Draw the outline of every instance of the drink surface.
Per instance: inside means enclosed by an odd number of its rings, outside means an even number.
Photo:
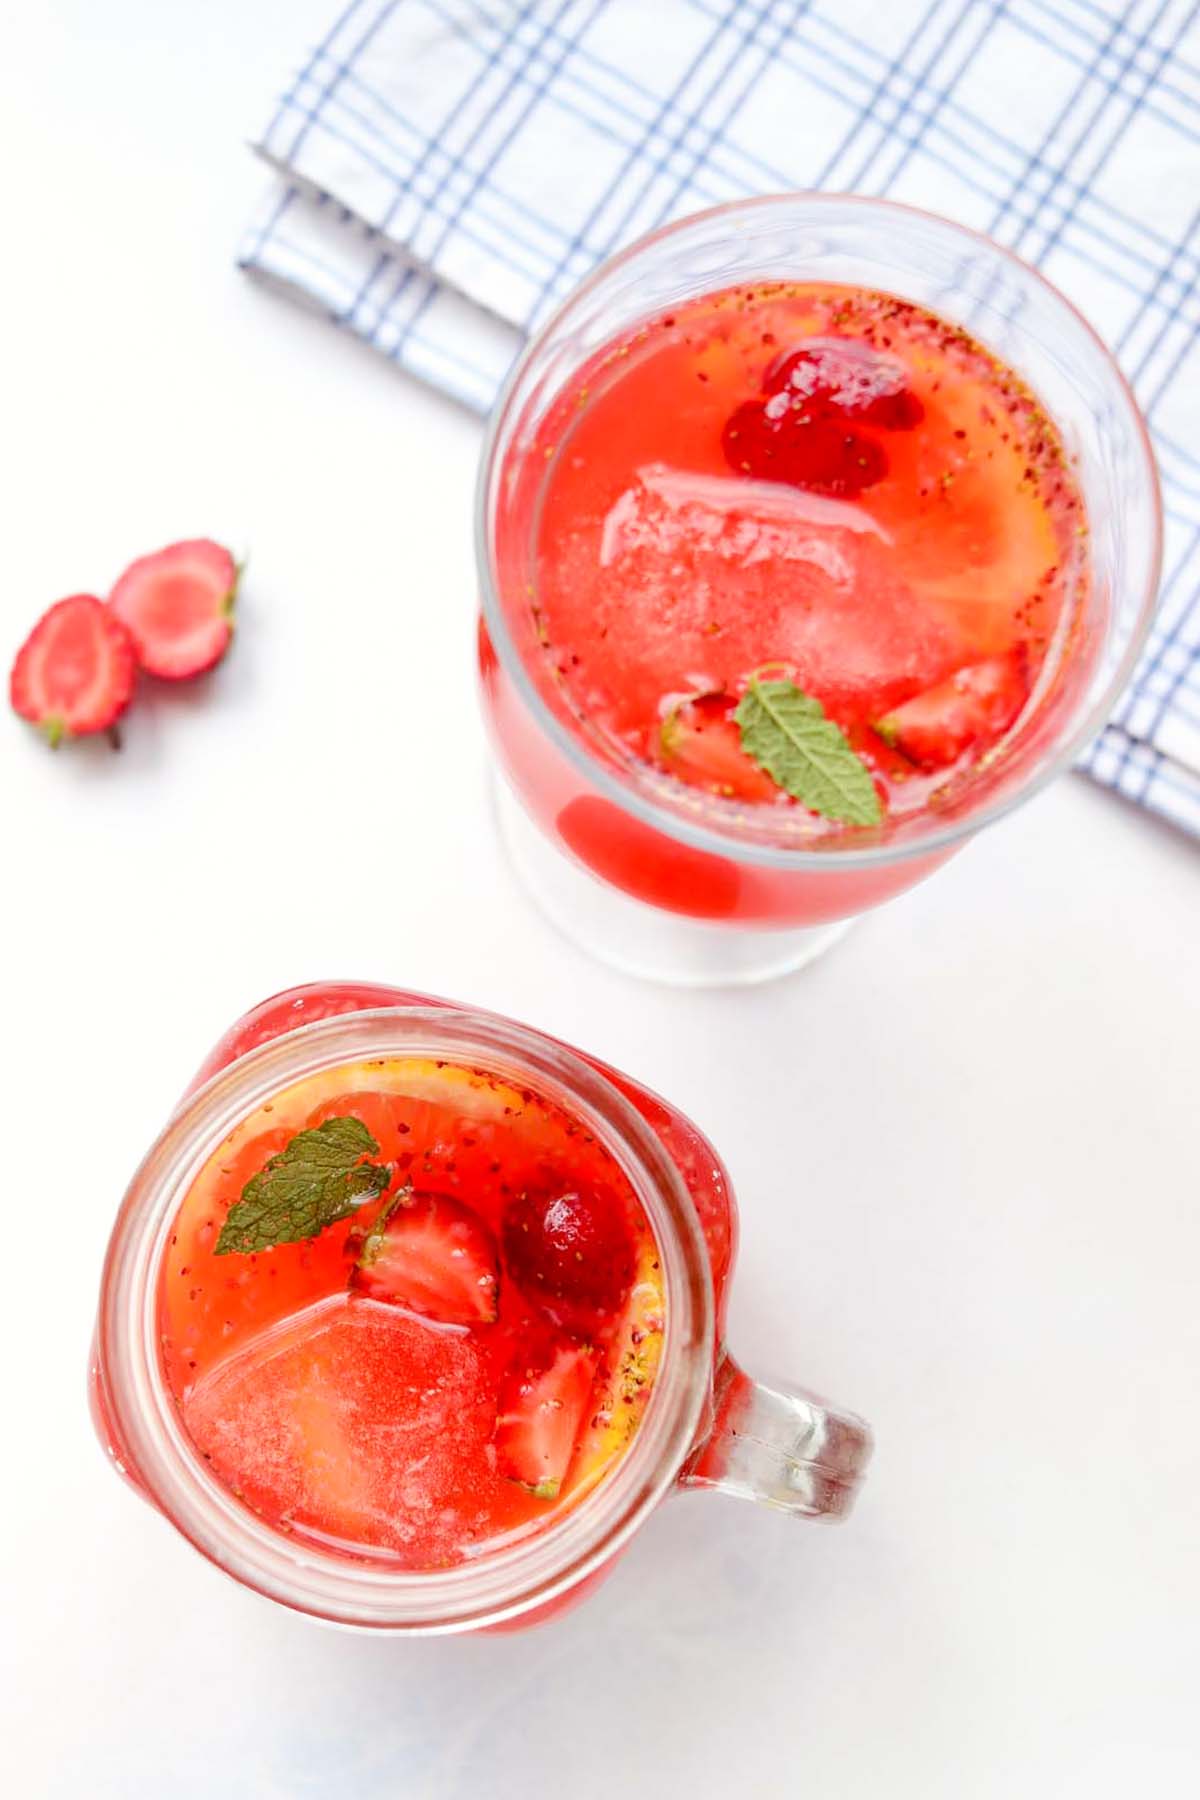
[[[744,747],[736,708],[756,678],[787,681],[818,702],[870,773],[884,820],[910,817],[958,792],[1014,728],[1047,704],[1070,661],[1087,593],[1087,534],[1081,499],[1053,422],[1014,373],[961,330],[923,309],[885,294],[845,287],[779,283],[730,289],[693,300],[606,347],[566,386],[528,454],[545,460],[534,530],[536,637],[583,735],[660,785],[661,793],[736,834],[770,831],[798,844],[853,832],[856,824],[805,807]]]
[[[300,1080],[239,1124],[194,1180],[174,1222],[160,1275],[159,1310],[164,1371],[188,1434],[217,1477],[270,1525],[348,1555],[373,1555],[412,1569],[445,1567],[547,1526],[613,1467],[634,1434],[652,1388],[665,1324],[658,1244],[631,1187],[609,1152],[558,1104],[479,1069],[406,1056],[348,1065]],[[223,1228],[255,1177],[330,1121],[355,1120],[376,1147],[358,1160],[379,1170],[379,1192],[312,1236],[265,1249],[217,1250]]]

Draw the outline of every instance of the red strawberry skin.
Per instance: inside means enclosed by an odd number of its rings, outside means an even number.
[[[841,420],[828,415],[783,390],[767,399],[746,401],[735,410],[724,427],[722,443],[727,462],[737,472],[789,484],[833,497],[852,496],[882,480],[889,470],[886,454],[877,441]]]
[[[593,1387],[594,1361],[591,1352],[571,1343],[559,1343],[533,1363],[523,1358],[509,1373],[501,1390],[494,1442],[499,1472],[544,1499],[555,1498],[567,1473]]]
[[[230,642],[240,570],[230,551],[208,539],[181,541],[133,562],[120,577],[109,595],[109,605],[131,634],[140,664],[148,673],[167,680],[187,679],[211,669],[222,658]]]
[[[1024,655],[1016,651],[959,669],[946,680],[920,694],[877,721],[874,728],[886,742],[922,768],[939,768],[949,766],[968,750],[1002,734],[1015,720],[1027,698],[1028,684]]]
[[[796,401],[803,400],[823,414],[833,413],[891,430],[911,430],[924,416],[924,407],[908,385],[907,373],[900,362],[854,340],[813,337],[796,350],[776,359],[762,380],[764,393],[786,392]]]
[[[601,1183],[569,1190],[550,1183],[522,1191],[506,1207],[501,1226],[501,1239],[507,1268],[517,1287],[557,1324],[584,1337],[603,1330],[623,1306],[632,1284],[635,1268],[635,1250],[626,1213],[616,1193]]]
[[[353,1289],[375,1300],[398,1305],[442,1323],[469,1326],[493,1323],[498,1314],[499,1268],[494,1239],[481,1218],[449,1195],[404,1193],[386,1207],[368,1234],[351,1279]]]
[[[82,736],[110,729],[125,711],[132,697],[136,675],[136,659],[130,635],[100,598],[80,593],[57,602],[42,616],[17,654],[10,675],[10,700],[15,712],[43,730],[54,748],[66,736]]]
[[[884,479],[889,471],[888,455],[876,437],[858,428],[865,425],[888,431],[910,430],[923,418],[924,408],[910,387],[902,363],[861,343],[845,339],[813,337],[796,349],[778,356],[764,374],[761,397],[738,406],[723,427],[722,445],[727,462],[737,472],[792,485],[833,497],[852,497]]]

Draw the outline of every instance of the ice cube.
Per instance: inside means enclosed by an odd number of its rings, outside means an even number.
[[[273,1524],[304,1529],[321,1538],[389,1549],[417,1567],[452,1559],[479,1524],[481,1489],[492,1481],[485,1452],[495,1419],[494,1401],[478,1351],[466,1333],[426,1323],[396,1308],[340,1294],[305,1309],[240,1347],[201,1379],[183,1403],[184,1425],[221,1480]]]
[[[961,656],[960,636],[943,612],[923,603],[897,571],[891,539],[861,506],[779,484],[679,471],[650,464],[615,501],[593,539],[586,532],[557,548],[558,566],[547,565],[543,597],[551,636],[562,644],[588,646],[598,637],[613,645],[611,692],[589,698],[617,706],[618,726],[653,716],[658,698],[679,688],[682,670],[702,669],[711,685],[733,688],[764,663],[782,662],[807,691],[852,711],[878,707],[942,678]]]

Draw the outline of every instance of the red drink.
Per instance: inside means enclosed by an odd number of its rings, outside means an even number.
[[[732,714],[756,671],[769,665],[820,701],[873,772],[888,819],[921,809],[970,772],[1012,724],[1033,692],[1061,624],[1076,613],[1087,576],[1081,507],[1053,427],[1029,392],[980,346],[931,314],[885,295],[844,288],[776,285],[722,292],[690,303],[608,349],[579,375],[544,428],[548,459],[538,531],[537,614],[546,649],[584,727],[704,795],[706,806],[736,831],[748,806],[779,812],[799,844],[855,827],[802,807],[742,749]],[[947,695],[935,737],[936,694],[950,677],[990,675],[996,705],[979,704],[972,727]],[[905,704],[926,695],[927,727],[905,729]]]
[[[528,436],[516,434],[501,472],[494,555],[500,603],[529,681],[563,732],[608,780],[588,781],[577,758],[548,740],[483,636],[484,685],[500,753],[527,808],[574,858],[629,894],[695,918],[801,925],[846,915],[909,884],[948,852],[914,854],[924,836],[985,804],[1017,758],[1043,746],[1077,696],[1088,613],[1088,548],[1082,501],[1053,421],[1014,373],[956,326],[888,294],[842,286],[772,281],[691,299],[617,337],[568,379]],[[866,794],[866,812],[803,800],[747,743],[746,696],[770,684],[817,707]],[[631,810],[615,801],[612,781],[635,798]],[[661,829],[633,815],[653,807]]]
[[[482,1070],[418,1058],[382,1058],[321,1072],[281,1092],[237,1126],[196,1179],[174,1223],[160,1278],[162,1340],[166,1374],[188,1433],[217,1476],[271,1525],[347,1552],[389,1552],[411,1569],[444,1566],[543,1527],[593,1486],[628,1445],[649,1397],[659,1360],[665,1309],[658,1245],[629,1184],[609,1152],[558,1105]],[[380,1167],[381,1192],[311,1237],[254,1252],[220,1254],[222,1224],[254,1178],[303,1134],[344,1119],[361,1123],[373,1144],[360,1158]]]
[[[91,1391],[97,1428],[116,1465],[193,1543],[238,1580],[297,1609],[348,1624],[398,1630],[462,1630],[534,1622],[588,1591],[651,1510],[677,1485],[720,1489],[809,1517],[845,1513],[869,1452],[863,1426],[797,1390],[754,1384],[725,1351],[722,1320],[735,1243],[735,1209],[723,1166],[705,1137],[680,1114],[625,1076],[509,1021],[379,985],[324,983],[278,995],[241,1019],[218,1045],[134,1178],[115,1225],[102,1285]]]

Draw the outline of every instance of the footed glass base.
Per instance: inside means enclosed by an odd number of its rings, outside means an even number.
[[[844,920],[808,929],[756,929],[698,921],[639,901],[589,874],[548,840],[526,813],[501,776],[493,774],[492,790],[499,833],[520,881],[541,911],[562,934],[603,962],[628,975],[682,987],[747,985],[774,979],[803,969],[839,940],[854,921]]]

